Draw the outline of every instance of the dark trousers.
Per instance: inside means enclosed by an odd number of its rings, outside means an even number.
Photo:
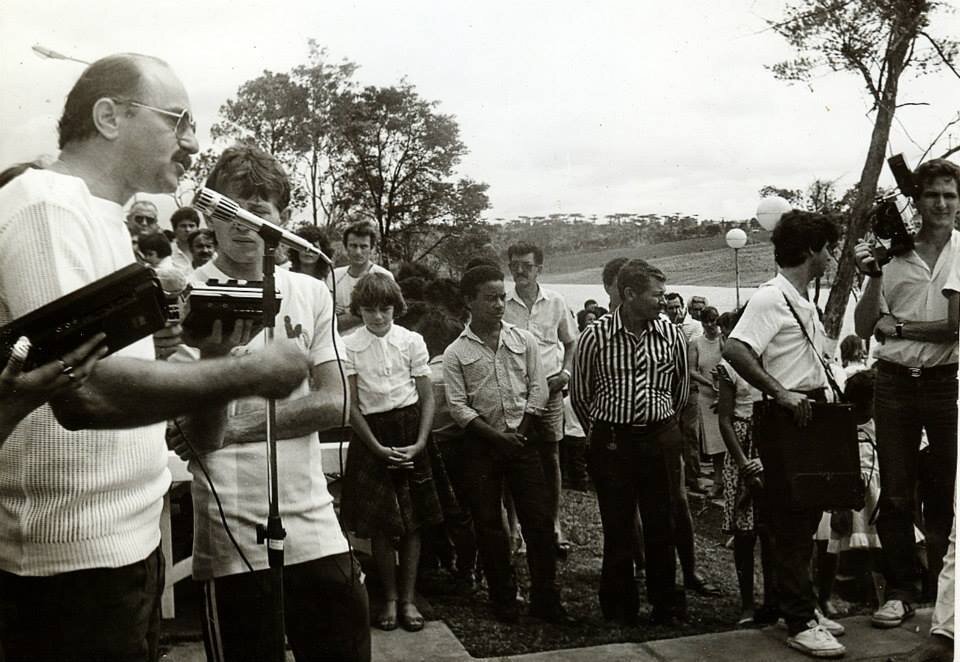
[[[688,401],[678,417],[678,422],[682,438],[682,455],[686,468],[686,479],[690,485],[696,486],[698,477],[701,471],[700,455],[701,449],[700,429],[701,425],[701,416],[699,406],[698,390],[691,389]]]
[[[0,660],[5,652],[7,662],[30,661],[89,660],[119,662],[156,662],[159,658],[160,599],[164,586],[164,561],[159,547],[144,560],[118,568],[97,568],[41,577],[20,576],[0,571]]]
[[[458,504],[456,512],[444,512],[444,523],[435,527],[443,530],[434,540],[438,548],[449,550],[451,545],[456,557],[456,575],[473,578],[476,568],[477,544],[473,520],[470,510],[469,491],[466,484],[468,468],[465,463],[464,438],[461,434],[450,438],[437,435],[434,440],[443,460],[446,472]]]
[[[349,552],[307,562],[283,567],[284,611],[286,636],[297,662],[369,661],[371,657],[368,598],[359,564]],[[233,661],[260,662],[274,658],[272,625],[270,569],[232,575],[204,582],[203,632],[207,658],[210,662]]]
[[[755,417],[754,439],[764,463],[764,490],[754,503],[761,509],[761,521],[765,524],[772,540],[772,553],[775,581],[780,610],[791,636],[807,629],[807,623],[815,618],[814,610],[817,606],[810,566],[814,544],[813,540],[823,511],[801,507],[793,500],[789,487],[789,478],[782,462],[782,454],[777,448],[779,440],[775,433],[762,437],[757,433],[761,428]],[[823,401],[825,397],[822,390],[807,395],[812,399]],[[754,413],[756,417],[766,403],[756,403]]]
[[[634,516],[639,504],[644,540],[648,600],[655,610],[682,615],[684,608],[683,594],[676,587],[675,525],[676,501],[682,489],[681,433],[673,420],[662,425],[650,427],[649,431],[632,431],[628,428],[617,429],[601,422],[595,423],[588,439],[588,468],[596,490],[603,530],[604,546],[599,596],[602,612],[608,617],[620,614],[628,621],[636,617],[639,606],[638,591],[633,579],[635,524]]]
[[[531,596],[534,603],[550,603],[559,600],[556,584],[556,560],[553,547],[553,522],[548,503],[548,493],[539,452],[533,443],[518,449],[507,456],[497,451],[488,440],[466,435],[464,453],[467,464],[466,484],[477,535],[478,549],[487,581],[490,599],[497,604],[510,604],[516,599],[517,586],[511,562],[510,542],[502,514],[502,498],[504,483],[510,490],[527,546],[527,559],[531,582]]]
[[[938,569],[946,550],[953,517],[953,497],[957,456],[957,409],[958,385],[955,365],[914,378],[880,360],[877,365],[875,397],[875,415],[881,488],[877,529],[883,547],[884,573],[887,584],[887,598],[916,602],[920,592],[920,576],[914,553],[914,518],[921,430],[925,428],[929,444],[929,473],[925,486],[924,521],[928,556]]]

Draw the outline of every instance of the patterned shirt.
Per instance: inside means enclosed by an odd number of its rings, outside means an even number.
[[[589,424],[598,421],[616,424],[647,424],[663,421],[683,409],[687,399],[689,388],[686,343],[680,328],[662,319],[650,320],[638,336],[624,327],[619,309],[588,326],[581,335],[574,359],[574,375],[571,384],[571,399],[580,423]]]
[[[538,416],[543,413],[548,394],[546,379],[542,366],[537,340],[527,331],[503,321],[496,352],[492,351],[468,325],[459,337],[444,352],[443,361],[447,400],[451,417],[462,429],[478,417],[497,431],[503,432],[517,429],[525,413]]]

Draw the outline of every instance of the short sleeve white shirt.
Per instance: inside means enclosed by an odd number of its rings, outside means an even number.
[[[287,534],[285,541],[285,565],[292,565],[349,551],[339,525],[323,471],[318,434],[314,432],[301,437],[280,440],[277,447],[281,515]],[[234,536],[255,570],[268,568],[266,547],[256,542],[252,524],[265,522],[268,515],[266,461],[267,443],[236,443],[205,455],[202,460],[221,499],[226,517]],[[342,342],[336,333],[330,293],[322,282],[308,276],[283,270],[276,270],[276,285],[282,297],[275,332],[275,342],[295,341],[310,357],[314,366],[334,360],[344,353]],[[246,568],[229,539],[221,522],[216,502],[197,461],[193,460],[187,465],[194,478],[191,484],[195,512],[193,562],[193,579],[203,580],[246,572]],[[197,269],[191,277],[191,281],[203,283],[209,279],[226,280],[227,276],[211,261]],[[262,398],[248,398],[231,402],[227,414],[238,414],[262,406]],[[195,350],[182,345],[170,361],[187,361],[199,358]],[[248,345],[233,351],[241,353],[262,348],[266,334],[262,330]],[[309,380],[305,380],[285,401],[300,398],[310,393]],[[340,384],[329,384],[323,388],[340,388]]]
[[[746,306],[740,319],[730,337],[745,343],[759,355],[764,370],[789,391],[810,391],[827,386],[826,374],[818,356],[825,357],[827,348],[826,335],[815,305],[800,294],[789,280],[780,273],[758,289]],[[785,301],[789,300],[816,348],[811,347]]]
[[[531,332],[538,341],[544,372],[548,377],[559,373],[563,366],[563,344],[570,343],[576,340],[577,334],[572,314],[567,307],[562,295],[546,288],[539,287],[537,296],[531,308],[527,306],[517,292],[514,283],[507,292],[503,320]]]
[[[896,257],[884,267],[881,300],[881,311],[890,313],[899,320],[918,321],[936,321],[948,318],[948,302],[943,294],[960,255],[960,232],[954,230],[949,241],[942,250],[932,270],[914,251]],[[956,340],[941,342],[927,342],[891,337],[875,347],[874,354],[876,358],[911,367],[930,367],[958,362],[958,344]]]
[[[377,336],[364,327],[344,338],[346,349],[344,368],[347,375],[357,375],[358,405],[362,414],[372,414],[385,412],[414,404],[419,401],[415,378],[430,376],[429,356],[425,342],[420,334],[394,324],[384,337]]]

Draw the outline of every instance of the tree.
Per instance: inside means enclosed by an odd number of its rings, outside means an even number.
[[[466,180],[455,181],[455,168],[467,150],[459,137],[459,127],[452,117],[436,112],[437,103],[422,100],[412,85],[402,82],[399,86],[383,87],[368,86],[358,91],[339,95],[332,109],[336,131],[334,148],[339,154],[344,169],[340,192],[352,218],[369,218],[378,225],[384,259],[411,260],[422,259],[463,226],[477,221],[481,212],[489,207],[485,185]]]
[[[219,119],[210,129],[215,141],[250,143],[274,155],[284,166],[290,176],[292,185],[292,206],[297,209],[309,206],[314,224],[334,225],[343,220],[348,202],[338,194],[343,173],[332,135],[336,129],[331,122],[332,108],[338,96],[350,90],[357,65],[345,60],[336,66],[325,63],[326,53],[312,39],[309,43],[310,54],[307,64],[296,67],[289,73],[276,73],[266,70],[259,76],[241,85],[234,99],[227,100],[219,110]],[[211,165],[211,158],[198,159],[193,177],[199,181],[207,173],[202,169]]]
[[[777,78],[787,81],[810,81],[814,74],[825,68],[835,72],[852,72],[859,75],[872,100],[875,118],[867,155],[858,184],[857,195],[849,220],[844,247],[825,312],[824,323],[828,336],[838,337],[855,274],[852,254],[854,245],[865,233],[896,109],[901,75],[910,68],[919,75],[933,71],[945,63],[951,67],[957,52],[956,41],[933,38],[927,30],[931,14],[942,5],[934,0],[803,0],[786,7],[784,20],[769,25],[797,50],[797,59],[774,64],[770,69]]]

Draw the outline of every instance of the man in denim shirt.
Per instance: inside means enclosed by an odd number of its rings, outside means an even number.
[[[531,615],[556,623],[566,623],[570,620],[561,603],[556,585],[556,561],[553,551],[553,526],[546,483],[537,447],[527,443],[527,433],[533,421],[542,414],[548,393],[537,341],[530,333],[502,321],[505,304],[504,274],[496,267],[484,265],[468,270],[461,281],[461,292],[471,312],[471,323],[444,353],[444,375],[450,415],[465,430],[464,451],[465,466],[471,467],[465,479],[477,530],[478,546],[488,582],[489,595],[498,619],[505,622],[518,621],[517,587],[511,564],[509,539],[501,513],[504,480],[511,490],[528,548],[527,560],[531,578]]]

